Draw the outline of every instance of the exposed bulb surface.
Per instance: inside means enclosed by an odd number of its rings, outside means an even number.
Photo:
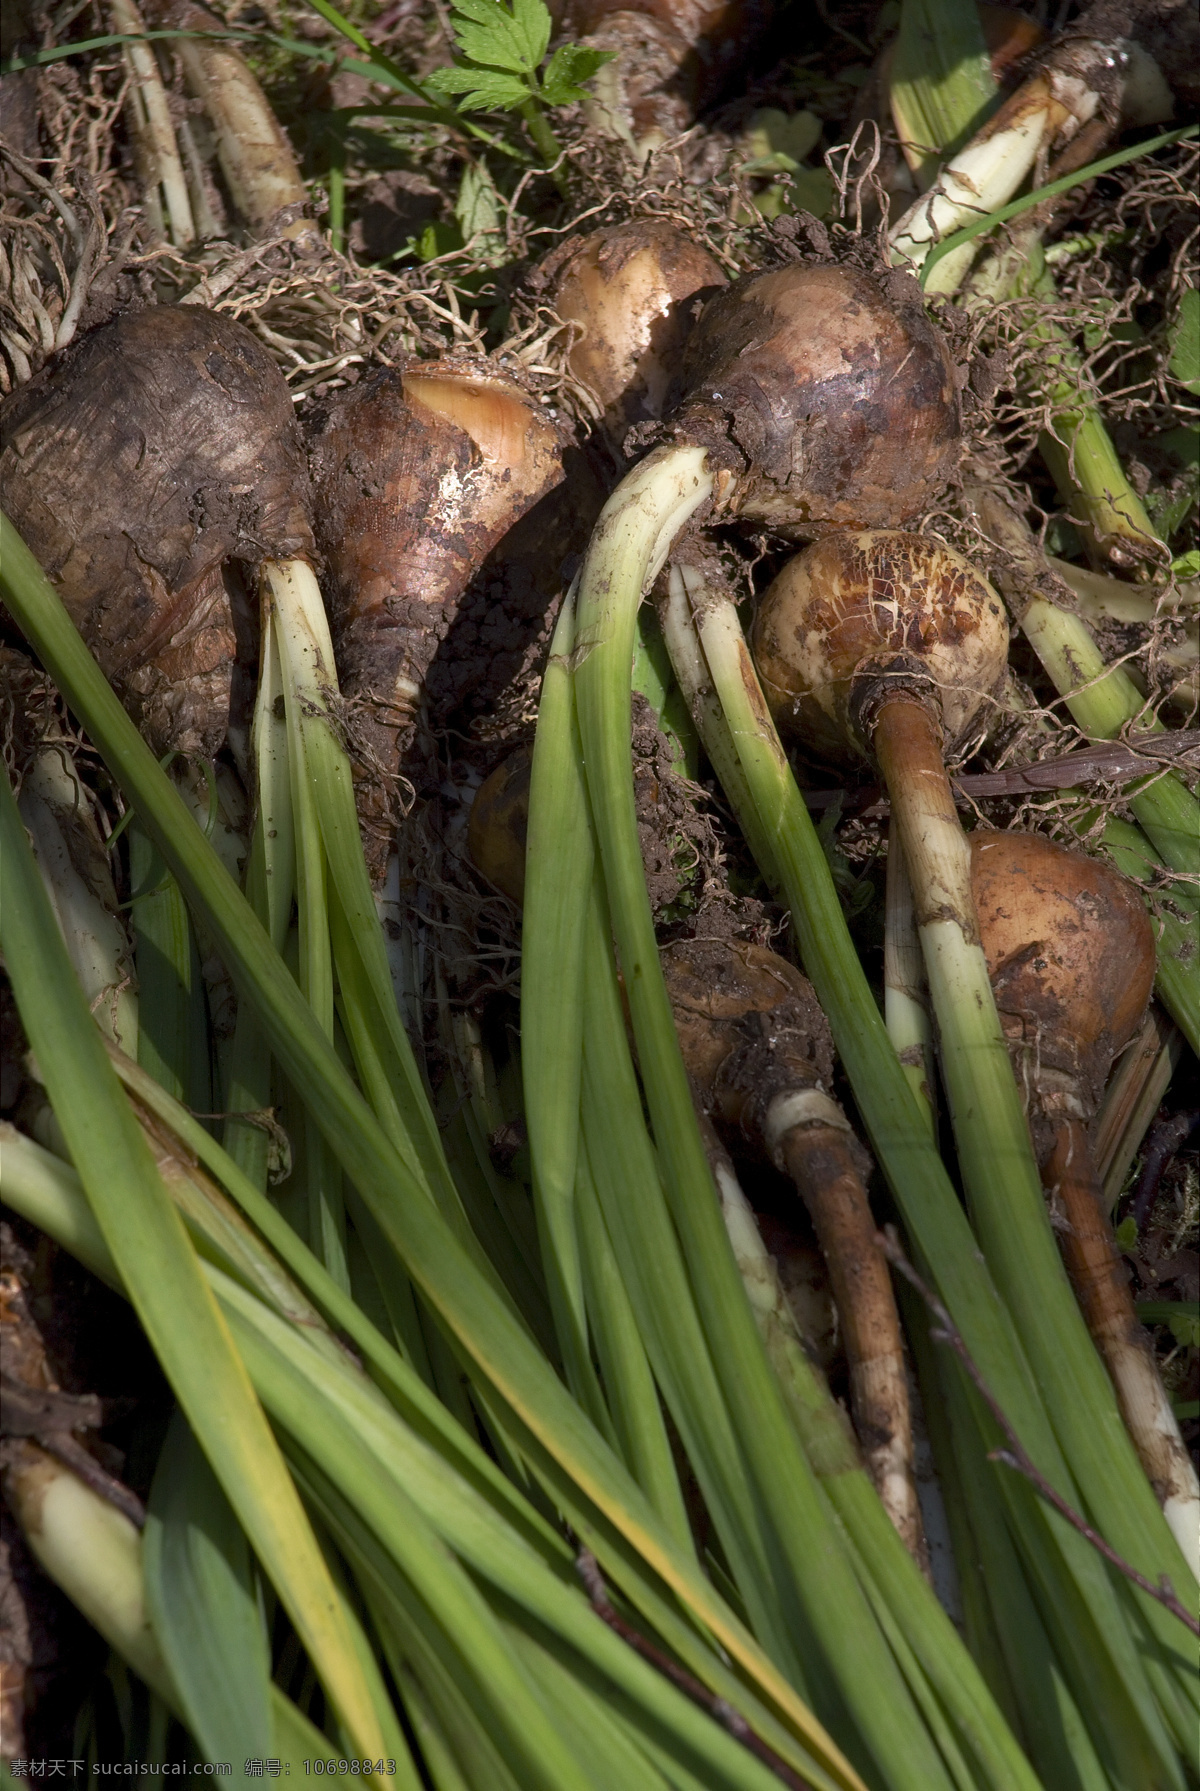
[[[958,459],[962,414],[956,375],[945,341],[926,314],[917,284],[906,274],[871,275],[846,265],[799,263],[741,279],[709,302],[688,341],[683,370],[679,428],[687,440],[723,451],[727,466],[732,442],[745,464],[737,469],[727,505],[731,514],[796,539],[812,539],[836,528],[896,527],[923,511]]]
[[[315,420],[309,446],[315,486],[318,541],[328,568],[327,593],[342,693],[363,705],[358,732],[377,765],[361,769],[358,797],[373,872],[382,873],[391,798],[386,782],[396,774],[428,671],[472,576],[512,525],[563,478],[560,431],[541,405],[483,362],[414,362],[403,370],[388,370],[336,397]]]
[[[1069,1081],[1079,1117],[1089,1119],[1099,1100],[1111,1061],[1133,1036],[1151,996],[1155,972],[1155,933],[1138,890],[1110,865],[1037,834],[976,829],[971,835],[972,882],[983,945],[1002,1023],[1010,1046],[1024,1046],[1028,1060],[1027,1082],[1035,1095],[1040,1077],[1052,1108]]]
[[[863,755],[869,750],[870,708],[890,691],[909,690],[936,710],[948,751],[968,736],[987,700],[1003,679],[1008,646],[1008,627],[1001,601],[987,581],[953,550],[919,535],[897,531],[846,532],[826,536],[790,561],[763,595],[751,633],[751,645],[763,688],[779,729],[821,757],[836,759],[849,748]]]
[[[571,370],[600,400],[603,423],[619,445],[631,425],[663,416],[668,391],[701,295],[728,284],[725,273],[711,254],[663,219],[639,219],[588,234],[555,255],[551,299],[561,318],[581,328],[568,356]]]

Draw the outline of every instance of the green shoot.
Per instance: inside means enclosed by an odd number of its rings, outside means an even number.
[[[587,97],[584,85],[612,55],[575,44],[562,44],[546,62],[552,27],[551,15],[541,0],[512,0],[511,8],[501,0],[453,0],[453,24],[458,60],[453,67],[433,71],[425,84],[441,94],[458,95],[459,112],[482,111],[518,112],[547,168],[556,164],[563,151],[545,116],[546,111],[581,101]]]
[[[919,277],[923,289],[948,293],[956,290],[966,276],[970,262],[956,261],[957,275],[952,284],[931,280],[937,264],[989,231],[1034,207],[1068,192],[1080,184],[1128,163],[1195,136],[1199,127],[1193,125],[1171,131],[1101,158],[1074,172],[970,220],[960,228],[944,236],[923,256]]]
[[[69,961],[6,779],[0,785],[0,829],[3,833],[3,947],[24,1025],[46,1080],[48,1093],[104,1237],[162,1367],[322,1676],[325,1685],[362,1754],[377,1754],[382,1737],[316,1542],[260,1406],[202,1275],[197,1256],[166,1193],[148,1144],[115,1078]]]
[[[891,68],[890,97],[892,113],[906,158],[922,188],[929,186],[940,158],[958,150],[994,107],[998,92],[977,10],[956,0],[904,0]]]
[[[808,1708],[693,1561],[687,1559],[624,1468],[579,1409],[490,1279],[439,1211],[423,1166],[426,1122],[438,1138],[431,1114],[412,1111],[412,1139],[404,1140],[390,1115],[378,1119],[355,1085],[250,908],[121,707],[15,528],[0,514],[0,576],[8,603],[138,813],[234,977],[242,999],[255,1008],[270,1048],[299,1094],[312,1108],[343,1167],[411,1277],[471,1365],[474,1390],[500,1416],[533,1473],[600,1564],[692,1672],[741,1709],[778,1750],[820,1784],[861,1785]],[[368,937],[355,883],[374,917],[346,769],[344,786],[354,851],[336,813],[321,813],[332,877],[366,948]],[[372,938],[384,979],[369,992],[379,1011],[364,1015],[362,1038],[385,1021],[381,990],[385,985],[394,1016],[386,954],[377,923]],[[397,1046],[395,1095],[408,1104],[407,1078],[416,1065],[401,1062]],[[680,1604],[737,1667],[731,1672],[681,1613]],[[341,766],[329,764],[330,775],[341,781]],[[319,727],[311,746],[322,751]]]

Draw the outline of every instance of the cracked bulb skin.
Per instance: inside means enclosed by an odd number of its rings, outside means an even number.
[[[630,426],[662,417],[671,381],[702,299],[728,283],[723,269],[709,252],[662,219],[638,219],[575,239],[553,255],[545,270],[551,280],[550,299],[561,318],[579,330],[568,356],[571,372],[599,399],[604,429],[619,449]]]
[[[228,316],[185,305],[144,307],[91,332],[9,397],[0,410],[0,483],[5,511],[54,585],[88,645],[155,753],[215,754],[229,730],[234,671],[256,658],[256,626],[242,589],[262,559],[314,559],[308,474],[290,390],[269,353],[248,329]]]
[[[887,697],[907,693],[933,710],[949,753],[966,741],[1003,676],[1010,636],[1003,606],[990,584],[953,550],[910,531],[846,531],[826,536],[789,561],[762,597],[750,636],[755,662],[777,727],[815,756],[835,762],[848,752],[869,759],[873,716]]]
[[[896,271],[874,275],[841,264],[796,264],[741,279],[709,301],[687,344],[676,421],[676,438],[709,448],[712,464],[733,474],[722,508],[729,517],[768,528],[786,539],[811,540],[839,528],[895,528],[922,513],[958,463],[962,428],[958,380],[946,343],[925,312],[919,288],[909,275]]]
[[[496,375],[489,362],[410,362],[407,367],[385,371],[338,395],[314,418],[309,439],[316,507],[317,537],[327,568],[326,588],[341,690],[359,709],[356,794],[373,877],[382,876],[389,843],[393,790],[431,663],[449,632],[469,581],[514,524],[563,478],[561,433],[546,411],[517,385]]]

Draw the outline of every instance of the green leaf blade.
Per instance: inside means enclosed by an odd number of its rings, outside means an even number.
[[[513,71],[519,74],[530,72],[532,67],[512,33],[490,23],[483,25],[460,20],[455,23],[455,35],[459,49],[469,62],[488,68],[495,68]],[[497,7],[496,12],[503,18],[502,8]]]
[[[594,76],[600,67],[614,59],[615,52],[596,50],[576,44],[563,44],[556,49],[547,66],[542,79],[542,98],[547,105],[560,106],[575,102],[587,97],[583,84]]]
[[[1200,290],[1190,287],[1182,294],[1176,316],[1169,333],[1172,351],[1169,364],[1171,373],[1192,395],[1200,395]]]
[[[377,1754],[378,1730],[369,1696],[352,1661],[330,1581],[290,1476],[177,1212],[170,1202],[150,1150],[115,1076],[68,959],[6,776],[0,785],[0,936],[19,1010],[54,1108],[107,1245],[163,1368],[295,1622],[334,1701],[367,1753]]]
[[[147,1602],[155,1633],[185,1707],[188,1724],[209,1761],[272,1755],[274,1728],[271,1703],[269,1650],[255,1591],[253,1559],[244,1532],[184,1417],[178,1411],[171,1423],[151,1491],[143,1548]]]

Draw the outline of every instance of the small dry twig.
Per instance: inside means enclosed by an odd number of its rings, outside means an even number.
[[[1200,749],[1200,728],[1159,733],[1135,733],[1123,741],[1097,744],[1051,758],[1001,770],[957,776],[952,781],[956,793],[970,806],[973,799],[1068,789],[1099,781],[1122,783],[1161,770],[1167,762],[1175,763]],[[803,795],[809,807],[820,810],[841,802],[846,812],[881,816],[890,810],[881,786],[872,785],[856,790],[806,790]]]
[[[811,1787],[765,1742],[754,1732],[741,1714],[725,1700],[717,1696],[644,1636],[617,1611],[610,1600],[598,1563],[590,1551],[583,1547],[576,1556],[576,1570],[586,1589],[594,1611],[627,1644],[709,1714],[739,1742],[766,1765],[782,1783],[796,1791],[811,1791]]]
[[[877,1244],[894,1268],[914,1287],[938,1321],[939,1328],[930,1330],[931,1339],[952,1347],[1010,1445],[1007,1449],[989,1451],[988,1459],[1017,1471],[1033,1485],[1039,1494],[1116,1569],[1149,1596],[1159,1602],[1191,1632],[1200,1639],[1200,1622],[1183,1606],[1166,1574],[1157,1586],[1123,1558],[1067,1503],[1029,1457],[1006,1415],[975,1362],[947,1310],[909,1261],[892,1227],[875,1235]]]

